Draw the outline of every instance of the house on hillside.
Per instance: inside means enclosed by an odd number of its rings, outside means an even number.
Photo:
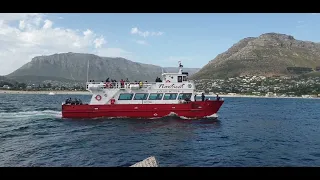
[[[10,86],[8,85],[3,85],[2,89],[10,89]]]

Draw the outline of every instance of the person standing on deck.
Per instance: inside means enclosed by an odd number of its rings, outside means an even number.
[[[203,92],[201,96],[202,100],[203,102],[205,100],[205,96]]]
[[[124,88],[124,80],[122,79],[120,80],[121,86],[121,88]]]

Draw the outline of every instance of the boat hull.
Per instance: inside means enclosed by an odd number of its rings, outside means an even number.
[[[112,117],[116,117],[139,118],[158,118],[167,116],[173,113],[180,117],[195,118],[201,118],[209,116],[216,114],[224,102],[225,101],[208,100],[210,101],[202,101],[190,102],[186,104],[122,104],[90,105],[86,104],[78,105],[62,105],[62,118],[89,118]]]

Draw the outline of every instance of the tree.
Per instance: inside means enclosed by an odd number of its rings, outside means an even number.
[[[24,83],[19,83],[18,87],[23,88],[21,89],[26,89],[27,85]]]

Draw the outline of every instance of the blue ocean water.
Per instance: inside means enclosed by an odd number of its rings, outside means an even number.
[[[91,96],[83,95],[20,95],[0,94],[0,166],[129,166],[150,156],[155,156],[159,162],[160,166],[172,167],[183,166],[193,166],[197,167],[212,166],[234,167],[263,166],[320,166],[320,99],[287,99],[265,98],[224,98],[225,102],[218,113],[218,119],[189,120],[172,117],[151,120],[141,119],[97,119],[91,120],[85,119],[79,120],[61,119],[61,102],[70,97],[79,97],[84,101],[88,101]]]

